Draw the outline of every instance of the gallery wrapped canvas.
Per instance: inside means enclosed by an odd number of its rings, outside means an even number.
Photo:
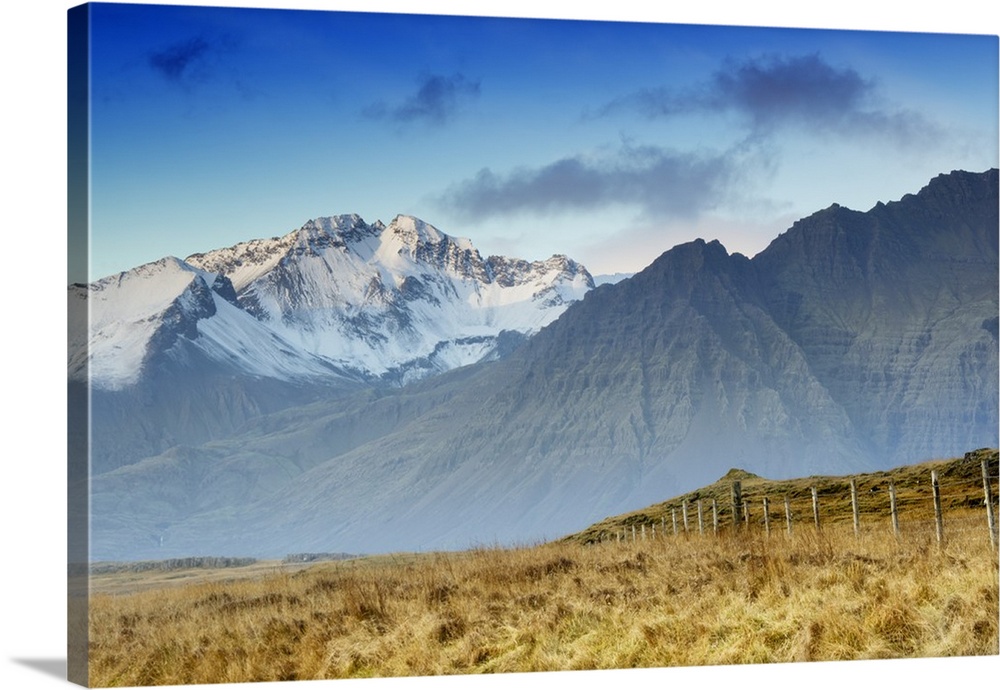
[[[68,457],[68,676],[75,683],[97,687],[739,665],[788,662],[997,655],[998,239],[997,36],[282,9],[89,3],[68,12]]]

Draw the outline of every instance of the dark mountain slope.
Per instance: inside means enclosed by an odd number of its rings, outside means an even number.
[[[834,206],[798,222],[754,259],[769,311],[778,325],[801,347],[816,377],[847,414],[876,462],[893,464],[954,453],[991,442],[997,431],[997,299],[998,251],[997,170],[981,174],[958,172],[937,177],[919,193],[862,213]]]

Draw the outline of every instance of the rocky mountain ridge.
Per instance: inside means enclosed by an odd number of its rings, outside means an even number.
[[[185,337],[221,364],[244,369],[246,374],[288,378],[325,374],[369,381],[382,377],[396,384],[496,356],[502,333],[529,335],[557,317],[565,307],[594,286],[587,270],[564,255],[533,262],[503,257],[483,259],[468,239],[454,238],[411,216],[398,216],[387,226],[377,222],[369,226],[357,214],[315,219],[283,237],[253,241],[188,257],[183,261],[170,257],[85,286],[71,286],[76,299],[91,299],[90,342],[74,344],[69,376],[80,378],[81,357],[89,357],[91,383],[98,388],[115,389],[137,382],[150,360],[167,356],[177,337]],[[257,325],[233,312],[221,322],[222,301],[257,320]],[[285,365],[262,370],[260,358]],[[226,342],[224,332],[240,334],[240,342]],[[259,351],[262,342],[275,344],[272,352]]]

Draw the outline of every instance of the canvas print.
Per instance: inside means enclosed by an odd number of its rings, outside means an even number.
[[[245,8],[92,3],[69,10],[69,678],[78,684],[105,687],[998,655],[998,36]]]

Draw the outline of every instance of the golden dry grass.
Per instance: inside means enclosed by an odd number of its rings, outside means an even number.
[[[640,667],[902,657],[998,654],[998,559],[978,522],[963,530],[953,522],[944,548],[937,547],[933,530],[913,531],[899,542],[888,532],[855,538],[850,525],[766,536],[758,530],[716,537],[695,535],[588,546],[571,543],[323,564],[290,572],[274,567],[269,574],[92,597],[90,616],[91,684],[107,686]]]
[[[607,519],[557,543],[517,549],[481,549],[449,554],[402,554],[312,565],[257,564],[241,568],[94,575],[90,581],[89,638],[90,684],[113,686],[706,665],[831,660],[986,655],[999,654],[998,558],[986,531],[980,462],[985,456],[996,487],[997,451],[978,451],[965,460],[939,461],[856,477],[863,527],[855,536],[847,478],[817,477],[779,482],[742,475],[744,495],[756,501],[772,497],[772,532],[767,536],[759,507],[750,521],[734,529],[731,514],[716,536],[706,513],[704,535],[696,532],[695,501],[725,503],[730,487],[728,479],[647,509]],[[941,480],[946,540],[938,545],[928,482],[931,468]],[[686,498],[692,510],[689,533],[672,534],[669,516]],[[889,525],[886,488],[890,480],[897,490],[902,530],[898,539]],[[821,531],[811,524],[811,487],[821,496]],[[785,532],[782,503],[787,495],[797,518],[791,535]],[[647,526],[646,539],[619,541],[635,524]]]

